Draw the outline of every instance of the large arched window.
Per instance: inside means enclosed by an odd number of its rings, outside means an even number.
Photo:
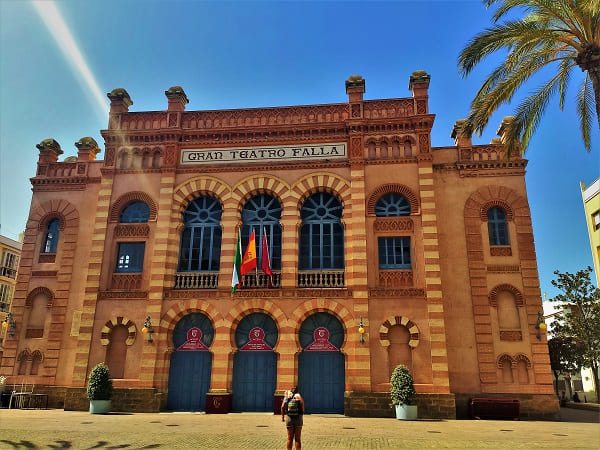
[[[402,195],[395,193],[390,193],[381,197],[377,202],[374,209],[376,216],[381,217],[403,216],[407,216],[411,214],[411,207],[409,201]]]
[[[148,206],[145,202],[141,201],[135,201],[130,203],[121,211],[120,218],[120,223],[144,223],[149,221],[150,215],[150,210]]]
[[[256,239],[256,247],[258,255],[257,267],[262,267],[262,261],[263,253],[262,248],[263,230],[266,232],[269,254],[271,261],[271,269],[276,270],[281,270],[281,249],[282,235],[280,221],[282,208],[278,200],[271,196],[266,194],[262,194],[250,198],[243,207],[242,214],[243,225],[242,230],[242,242],[246,245],[249,239],[252,229],[255,231]]]
[[[498,246],[509,245],[509,237],[505,211],[499,207],[492,207],[487,212],[488,224],[489,242],[491,246]]]
[[[210,196],[202,196],[190,203],[183,214],[185,227],[182,234],[179,261],[179,271],[218,271],[220,267],[220,255],[222,231],[220,225],[222,208],[218,200]]]
[[[300,230],[299,263],[299,270],[313,270],[344,269],[344,240],[341,220],[343,208],[339,200],[329,193],[319,192],[306,199],[301,209],[302,224]]]
[[[44,240],[43,253],[56,253],[58,244],[60,224],[60,219],[53,219],[48,223]]]

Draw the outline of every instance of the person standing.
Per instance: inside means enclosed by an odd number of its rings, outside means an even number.
[[[303,425],[304,406],[304,402],[299,393],[294,393],[289,390],[286,396],[288,401],[286,401],[285,397],[282,405],[282,421],[285,422],[287,434],[287,442],[286,449],[291,450],[292,448],[292,444],[295,440],[295,449],[297,450],[301,449],[301,433]]]

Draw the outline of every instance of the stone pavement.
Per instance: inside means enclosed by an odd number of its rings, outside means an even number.
[[[92,415],[86,412],[55,410],[30,410],[0,409],[0,449],[28,448],[119,449],[285,449],[285,431],[280,416],[264,413],[235,413],[224,415],[207,415],[203,413],[114,413],[106,415]],[[560,421],[423,420],[404,422],[387,418],[351,418],[338,415],[306,415],[303,430],[303,449],[323,449],[474,448],[478,449],[513,448],[577,448],[600,449],[600,414],[596,411],[585,411],[562,408]]]

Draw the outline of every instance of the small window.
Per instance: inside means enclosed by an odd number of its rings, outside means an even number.
[[[600,211],[596,211],[596,212],[592,214],[592,222],[595,230],[596,230],[600,229]]]
[[[377,202],[374,209],[377,217],[409,216],[411,213],[411,207],[406,197],[396,193],[390,193],[381,197]]]
[[[143,223],[148,222],[150,215],[150,211],[148,206],[145,202],[141,201],[136,201],[127,205],[122,211],[120,217],[120,223]]]
[[[411,269],[410,237],[378,237],[379,263],[379,269]]]
[[[135,242],[133,243],[120,243],[118,249],[118,254],[115,272],[122,273],[131,272],[138,273],[143,271],[143,263],[145,247],[145,242]]]
[[[508,227],[506,219],[506,214],[504,210],[498,207],[492,207],[487,211],[488,224],[489,242],[491,246],[505,246],[510,245],[509,240]]]
[[[45,238],[44,240],[43,253],[56,253],[58,244],[59,233],[60,223],[59,219],[53,219],[48,223]]]

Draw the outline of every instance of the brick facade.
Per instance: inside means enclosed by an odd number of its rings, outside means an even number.
[[[532,228],[524,180],[526,161],[517,154],[506,160],[500,141],[477,146],[455,126],[455,146],[432,148],[430,134],[435,116],[428,109],[429,75],[419,70],[410,77],[411,98],[364,100],[365,81],[357,75],[345,82],[349,103],[215,111],[184,111],[188,100],[181,88],[169,88],[167,111],[130,112],[131,100],[125,89],[112,90],[108,129],[104,130],[105,159],[95,160],[99,149],[88,137],[79,141],[77,161],[58,161],[60,146],[52,138],[39,143],[40,158],[36,175],[32,178],[33,194],[13,306],[18,333],[4,342],[0,371],[11,383],[32,382],[51,392],[51,403],[70,409],[87,409],[84,390],[92,366],[105,360],[119,372],[112,408],[119,411],[155,411],[167,408],[176,328],[185,317],[199,313],[209,319],[212,335],[210,385],[207,394],[219,402],[233,398],[237,328],[251,313],[265,314],[276,324],[278,336],[273,348],[277,361],[274,399],[299,382],[300,328],[315,313],[326,313],[342,326],[344,413],[355,416],[389,416],[389,377],[396,363],[408,364],[414,377],[421,417],[453,418],[468,395],[507,394],[529,399],[525,411],[556,411],[545,336],[536,337],[535,323],[541,302]],[[231,293],[232,270],[243,207],[251,199],[265,193],[281,205],[281,270],[277,272],[277,286],[258,285]],[[332,196],[342,205],[343,269],[321,273],[299,270],[301,210],[306,199],[320,191]],[[216,199],[221,209],[219,270],[213,273],[178,272],[185,210],[201,195]],[[379,245],[392,237],[410,242],[410,264],[391,270],[380,265]],[[132,273],[117,273],[118,245],[142,242],[143,270]],[[510,245],[489,245],[487,211],[494,206],[504,210]],[[391,192],[405,199],[411,213],[387,218],[376,211],[379,199]],[[122,209],[136,201],[145,203],[150,213],[144,223],[121,223]],[[54,255],[42,250],[49,220],[60,220],[58,247]],[[44,356],[35,374],[20,363],[20,356],[36,351]],[[26,334],[29,322],[42,315],[47,318],[38,337]],[[185,151],[205,160],[186,160]],[[330,158],[322,152],[337,145]],[[231,160],[214,161],[225,154],[231,154]],[[116,333],[123,333],[123,344],[117,344]],[[146,318],[153,324],[149,333]]]

